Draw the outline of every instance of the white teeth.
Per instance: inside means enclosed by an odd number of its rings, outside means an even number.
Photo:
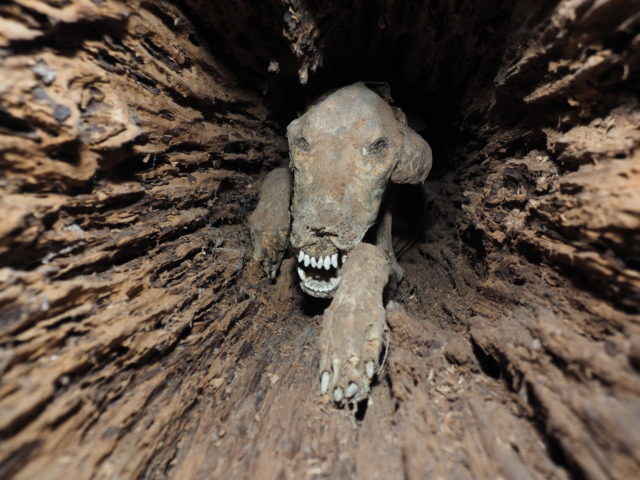
[[[306,282],[307,278],[307,276],[302,268],[298,267],[297,270],[298,273],[300,278],[303,282]]]
[[[333,268],[339,269],[338,259],[339,261],[339,254],[337,253],[323,257],[315,258],[317,257],[310,256],[302,250],[300,250],[297,257],[298,263],[307,268],[310,264],[312,268],[315,268],[329,270],[333,267]],[[343,262],[346,260],[346,256],[342,256]]]
[[[298,268],[298,273],[301,279],[302,283],[304,283],[305,287],[318,292],[328,292],[334,290],[338,285],[340,281],[341,277],[333,277],[328,280],[318,280],[311,278],[300,268]]]

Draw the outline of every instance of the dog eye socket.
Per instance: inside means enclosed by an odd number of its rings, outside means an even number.
[[[296,137],[292,142],[291,141],[292,145],[306,152],[310,151],[310,145],[307,140],[303,137]]]
[[[371,154],[379,154],[385,151],[388,146],[388,141],[385,137],[381,137],[371,144],[368,148],[368,153]]]

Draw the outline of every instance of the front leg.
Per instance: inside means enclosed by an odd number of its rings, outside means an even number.
[[[292,184],[291,174],[288,168],[277,168],[270,172],[265,178],[261,188],[259,201],[256,208],[249,218],[249,223],[254,251],[253,259],[260,263],[268,278],[274,279],[286,252],[288,247],[291,221],[291,217],[289,209],[291,196]]]
[[[376,245],[382,249],[388,256],[391,262],[391,266],[394,276],[394,281],[397,285],[404,277],[404,271],[398,262],[393,249],[392,226],[393,192],[393,190],[388,187],[381,204],[376,235]]]
[[[391,266],[389,258],[378,246],[362,243],[349,252],[349,257],[341,270],[341,282],[330,306],[325,310],[320,341],[320,378],[322,395],[329,394],[333,401],[342,406],[346,402],[357,402],[368,397],[370,389],[370,383],[379,369],[379,359],[386,327],[386,318],[383,303],[383,291],[391,273]]]

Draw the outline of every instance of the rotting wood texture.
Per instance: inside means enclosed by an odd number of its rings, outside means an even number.
[[[254,8],[246,1],[125,2],[17,0],[0,5],[0,478],[262,478],[555,478],[624,479],[640,477],[640,129],[640,5],[634,0],[431,2],[328,2],[321,10],[306,0],[272,0]],[[288,97],[276,88],[298,74],[312,84],[325,68],[350,78],[367,65],[374,71],[400,71],[426,118],[428,140],[448,121],[457,131],[433,152],[437,174],[427,184],[428,227],[416,246],[400,259],[407,276],[388,308],[390,347],[382,374],[365,412],[339,411],[318,401],[318,309],[298,291],[290,258],[275,285],[263,279],[252,261],[246,219],[253,207],[262,175],[287,161],[283,132],[270,113],[278,110],[267,99]],[[282,78],[266,70],[272,58],[280,62]]]

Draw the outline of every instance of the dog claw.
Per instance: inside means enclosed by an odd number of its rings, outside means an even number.
[[[333,395],[334,400],[336,403],[340,403],[343,399],[343,391],[341,387],[338,387],[334,390]]]
[[[329,372],[325,371],[324,371],[321,376],[321,394],[324,395],[328,392],[329,384],[330,380],[330,376]]]
[[[376,372],[375,371],[375,364],[373,360],[369,360],[366,364],[365,366],[365,370],[366,374],[369,379],[372,379]]]
[[[347,388],[346,393],[347,398],[351,398],[356,395],[358,391],[358,387],[356,383],[352,382],[351,382]]]

